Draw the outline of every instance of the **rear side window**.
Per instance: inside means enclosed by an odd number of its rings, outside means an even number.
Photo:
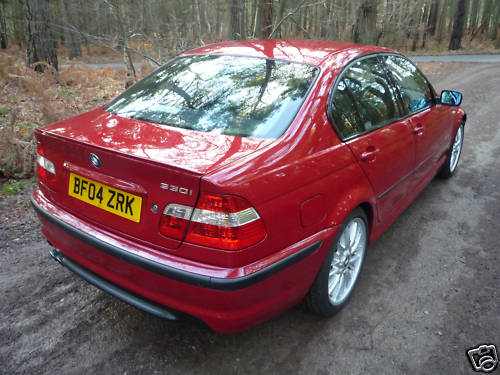
[[[332,115],[338,131],[343,139],[351,137],[364,132],[364,129],[352,94],[348,87],[348,80],[343,79],[338,82],[334,95]]]
[[[411,114],[420,111],[433,105],[434,101],[434,96],[430,85],[423,75],[411,62],[404,58],[397,56],[390,55],[384,57],[386,63],[390,73],[395,82],[399,87],[405,109]]]
[[[105,109],[113,114],[160,124],[212,133],[247,137],[270,138],[277,138],[287,129],[303,102],[308,91],[315,79],[319,69],[310,65],[268,59],[232,56],[193,55],[178,58],[168,63],[132,87],[109,104]]]
[[[398,99],[394,89],[387,77],[383,62],[376,57],[372,57],[355,62],[342,75],[334,91],[332,103],[330,110],[330,115],[341,138],[348,139],[384,126],[397,120],[401,117],[398,105]]]

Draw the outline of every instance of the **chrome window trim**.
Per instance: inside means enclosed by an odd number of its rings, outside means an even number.
[[[341,141],[346,142],[378,130],[423,112],[431,108],[437,104],[436,97],[436,92],[428,79],[415,63],[405,56],[397,52],[382,51],[380,52],[375,52],[362,55],[351,60],[345,65],[342,68],[336,77],[330,89],[327,101],[326,112],[328,120]],[[337,127],[334,120],[331,115],[331,110],[333,106],[333,97],[339,83],[343,78],[348,69],[353,65],[358,62],[366,59],[381,56],[395,56],[400,57],[410,62],[423,77],[425,79],[429,86],[434,100],[432,104],[410,113],[408,111],[398,118],[393,121],[378,127],[369,130],[362,133],[355,134],[349,137],[342,137],[340,132]],[[388,80],[398,97],[398,109],[404,109],[399,86],[388,75]],[[386,63],[383,61],[383,65],[388,69]]]

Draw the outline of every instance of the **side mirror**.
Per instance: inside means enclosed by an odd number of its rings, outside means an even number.
[[[440,103],[444,105],[454,106],[458,106],[461,104],[462,100],[462,95],[460,92],[448,90],[444,90],[441,92]]]

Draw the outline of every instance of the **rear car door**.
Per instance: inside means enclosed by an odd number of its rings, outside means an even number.
[[[435,165],[445,148],[448,141],[446,135],[451,133],[451,122],[447,120],[446,109],[441,105],[436,103],[436,95],[432,87],[421,71],[411,62],[402,56],[394,55],[386,55],[382,57],[388,67],[388,73],[397,86],[401,96],[404,110],[410,118],[416,143],[415,153],[416,167],[413,179],[417,182],[423,178],[431,167]]]
[[[410,119],[402,119],[404,113],[395,88],[388,78],[383,61],[378,56],[371,56],[356,61],[350,64],[336,81],[329,105],[329,116],[340,137],[351,149],[372,186],[377,198],[377,207],[379,219],[383,220],[406,193],[409,187],[407,177],[415,167],[415,142],[412,129],[409,123]]]

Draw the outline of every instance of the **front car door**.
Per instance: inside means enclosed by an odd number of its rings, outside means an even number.
[[[372,55],[355,61],[347,66],[336,81],[329,104],[328,111],[329,117],[341,139],[346,143],[356,157],[360,165],[371,184],[377,198],[377,208],[379,219],[384,220],[404,196],[410,187],[407,178],[415,166],[415,138],[409,119],[405,117],[397,92],[387,75],[384,63],[378,56]]]
[[[434,90],[421,71],[411,62],[403,56],[395,55],[382,55],[388,69],[388,73],[397,86],[402,98],[403,109],[409,117],[416,141],[415,157],[416,167],[412,179],[417,183],[423,179],[431,168],[436,164],[446,148],[449,141],[447,135],[451,133],[452,122],[448,120],[446,107],[438,103]]]

